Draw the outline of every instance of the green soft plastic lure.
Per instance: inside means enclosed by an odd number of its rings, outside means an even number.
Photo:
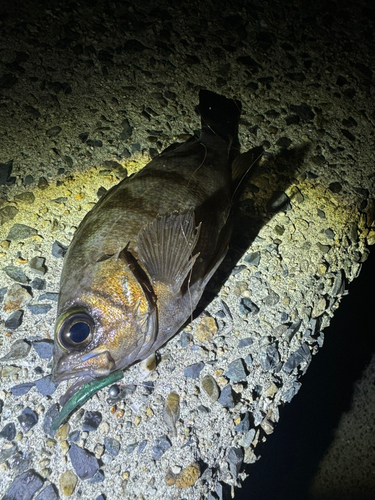
[[[94,379],[84,385],[66,402],[57,416],[53,419],[51,427],[53,431],[56,431],[68,418],[72,412],[81,406],[95,393],[101,389],[122,379],[123,377],[123,371],[121,370],[111,373],[108,377],[100,379]]]

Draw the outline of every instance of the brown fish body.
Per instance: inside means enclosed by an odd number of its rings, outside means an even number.
[[[200,110],[202,117],[201,138],[168,148],[136,174],[124,180],[110,190],[85,217],[76,232],[65,259],[61,280],[55,337],[54,374],[56,380],[78,377],[77,387],[91,379],[108,375],[150,355],[177,332],[194,310],[208,281],[225,256],[231,232],[230,214],[233,189],[230,162],[232,144],[236,137],[241,106],[238,101],[231,100],[208,91],[200,91]]]

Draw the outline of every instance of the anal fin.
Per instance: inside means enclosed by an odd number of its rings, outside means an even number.
[[[137,241],[138,256],[149,274],[153,282],[160,282],[170,286],[175,291],[179,290],[194,264],[198,254],[192,255],[199,237],[200,225],[195,228],[194,214],[193,209],[182,213],[177,212],[168,215],[158,216],[155,220],[140,231]]]

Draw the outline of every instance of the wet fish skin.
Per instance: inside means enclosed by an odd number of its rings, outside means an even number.
[[[200,91],[200,106],[202,129],[200,137],[168,148],[137,173],[125,179],[111,189],[84,218],[76,232],[65,258],[61,279],[55,335],[54,362],[53,372],[55,381],[78,378],[70,390],[71,394],[89,380],[106,376],[149,356],[175,334],[193,312],[209,280],[226,255],[232,227],[230,215],[234,185],[230,164],[235,152],[232,145],[237,145],[237,130],[242,103],[207,91]]]

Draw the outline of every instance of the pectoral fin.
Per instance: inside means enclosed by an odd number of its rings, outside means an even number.
[[[163,283],[172,287],[173,291],[177,292],[181,287],[185,279],[191,270],[199,254],[192,255],[199,237],[200,225],[195,228],[194,215],[193,210],[182,213],[175,213],[163,216],[158,216],[155,220],[140,231],[137,241],[138,256],[144,265],[153,282]]]

